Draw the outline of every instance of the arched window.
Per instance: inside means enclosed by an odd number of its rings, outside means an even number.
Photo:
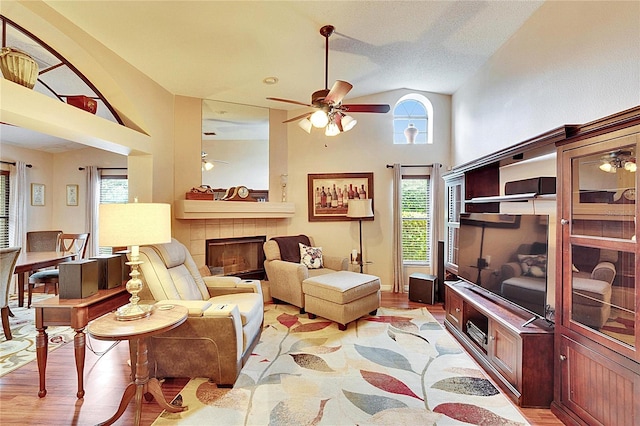
[[[402,97],[397,103],[393,110],[394,116],[394,123],[393,140],[394,144],[429,144],[433,143],[433,127],[432,123],[433,109],[430,101],[424,96],[415,94],[411,94]]]

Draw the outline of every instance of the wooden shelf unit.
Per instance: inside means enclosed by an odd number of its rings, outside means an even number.
[[[483,289],[463,281],[452,282],[445,282],[446,299],[445,314],[445,326],[513,401],[521,407],[548,408],[553,400],[553,357],[554,329],[551,324],[539,319],[528,325],[522,326],[532,317],[527,312],[499,299]],[[467,324],[469,320],[486,334],[486,344],[478,343],[469,333]]]

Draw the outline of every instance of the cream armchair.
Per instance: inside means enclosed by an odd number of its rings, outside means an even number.
[[[150,338],[148,352],[150,375],[157,377],[206,377],[220,386],[232,386],[236,380],[242,367],[259,341],[263,324],[263,297],[259,281],[242,280],[236,277],[202,277],[192,257],[184,245],[174,239],[169,243],[140,247],[140,270],[144,288],[140,294],[141,300],[153,300],[158,305],[174,304],[188,307],[189,315],[187,321],[175,329]],[[135,365],[135,348],[131,347],[132,365]]]
[[[304,295],[302,289],[302,281],[311,277],[348,269],[348,257],[331,256],[322,254],[323,267],[318,269],[309,269],[303,263],[284,260],[281,251],[280,244],[289,245],[283,251],[295,252],[298,247],[298,242],[302,242],[307,245],[314,246],[313,238],[302,235],[287,237],[278,237],[265,242],[263,246],[265,257],[264,265],[270,287],[270,293],[275,303],[282,301],[301,308],[299,312],[304,313]]]

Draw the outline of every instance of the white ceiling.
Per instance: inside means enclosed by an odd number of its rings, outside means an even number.
[[[335,33],[329,39],[328,87],[337,79],[349,81],[354,87],[344,100],[402,88],[448,94],[452,94],[488,60],[541,5],[543,1],[214,1],[114,1],[110,0],[76,1],[43,0],[49,5],[173,94],[281,109],[299,109],[301,106],[266,100],[269,96],[308,103],[312,92],[324,88],[325,38],[318,33],[321,26],[329,24],[335,26]],[[45,138],[37,134],[38,149],[47,150]],[[262,82],[267,77],[278,77],[278,84],[268,86]],[[64,148],[64,141],[56,140],[53,152]],[[20,143],[20,135],[12,134],[12,138]],[[83,64],[74,64],[81,70]]]
[[[325,24],[335,25],[336,31],[330,39],[329,70],[329,88],[337,78],[352,83],[354,87],[347,99],[402,88],[452,94],[495,53],[543,2],[539,1],[208,1],[65,1],[45,0],[48,4],[173,94],[285,109],[300,108],[264,99],[269,96],[309,102],[311,93],[324,87],[324,54],[325,40],[318,31]],[[280,83],[272,86],[264,85],[263,78],[276,76]]]

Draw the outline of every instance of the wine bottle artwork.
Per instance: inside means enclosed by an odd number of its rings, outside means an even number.
[[[372,193],[373,173],[336,173],[332,174],[308,174],[308,193],[309,221],[329,221],[348,220],[347,215],[350,201],[359,199],[372,198]]]

